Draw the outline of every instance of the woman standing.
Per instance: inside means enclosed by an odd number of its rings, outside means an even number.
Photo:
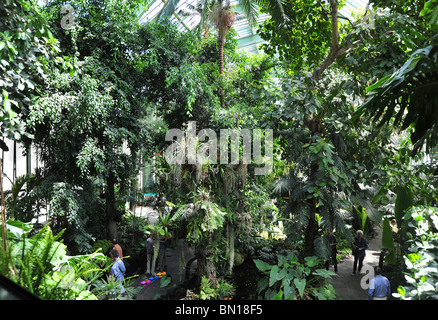
[[[365,257],[366,253],[366,249],[368,248],[367,240],[363,237],[363,233],[362,229],[357,231],[357,236],[355,237],[353,245],[354,249],[353,250],[354,260],[352,276],[356,276],[356,269],[360,273],[361,270],[363,265],[363,261]]]

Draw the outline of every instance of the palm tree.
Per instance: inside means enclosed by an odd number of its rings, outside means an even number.
[[[236,15],[233,8],[231,6],[229,0],[224,3],[223,1],[219,1],[216,5],[211,15],[210,19],[214,21],[214,25],[218,31],[218,39],[217,37],[219,56],[219,67],[220,75],[223,76],[224,72],[224,44],[226,36],[227,31],[231,28],[234,23],[236,19]],[[221,90],[220,99],[221,107],[225,107],[224,96],[224,90]]]
[[[221,77],[224,73],[224,43],[227,32],[232,26],[236,20],[237,16],[231,3],[230,0],[197,0],[195,5],[189,3],[185,5],[185,11],[180,9],[177,13],[177,8],[180,0],[159,0],[165,4],[158,14],[156,18],[175,16],[183,25],[186,29],[190,29],[179,16],[188,14],[199,15],[200,21],[196,27],[202,35],[207,36],[209,28],[209,21],[218,32],[219,69]],[[257,23],[258,12],[258,5],[264,2],[259,0],[238,0],[238,4],[242,8],[242,12],[251,27],[255,27]],[[224,98],[224,91],[222,90],[220,94],[221,107],[225,107]]]

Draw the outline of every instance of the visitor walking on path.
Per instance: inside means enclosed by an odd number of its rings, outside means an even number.
[[[374,266],[374,272],[375,276],[374,278],[370,280],[368,292],[368,300],[386,300],[390,299],[391,295],[390,283],[388,279],[385,277],[381,275],[381,271],[380,267],[376,266],[375,268]]]
[[[113,250],[117,250],[119,254],[118,258],[119,257],[123,262],[123,251],[121,247],[118,243],[117,239],[113,238],[115,239],[112,239],[111,241],[113,245]]]
[[[358,229],[357,234],[358,235],[354,238],[354,242],[353,244],[354,248],[353,251],[354,259],[352,276],[356,276],[356,269],[360,274],[363,265],[363,261],[366,255],[366,250],[368,246],[367,240],[363,237],[363,231]]]
[[[146,243],[147,259],[146,264],[147,262],[146,269],[146,274],[150,274],[154,275],[155,273],[155,262],[153,258],[154,254],[154,242],[152,236],[152,234],[151,233],[147,239]]]
[[[371,275],[374,266],[378,266],[382,243],[382,231],[380,228],[375,230],[373,239],[367,239],[366,260],[363,261],[362,273],[366,271],[370,273],[359,276],[352,277],[351,275],[353,267],[354,258],[353,254],[344,256],[338,264],[338,271],[337,276],[332,277],[329,281],[335,290],[339,300],[367,300],[369,286],[367,285],[374,276],[375,274]]]
[[[327,239],[329,243],[330,248],[330,252],[331,258],[333,261],[334,268],[334,272],[337,273],[338,272],[337,265],[337,261],[336,257],[337,253],[337,239],[332,230],[329,230],[327,234]],[[329,270],[330,260],[331,259],[328,259],[325,264],[326,270]]]
[[[110,270],[110,276],[116,278],[114,279],[120,283],[120,287],[121,293],[124,293],[125,291],[123,284],[124,280],[124,277],[126,270],[125,266],[123,262],[119,257],[119,255],[118,251],[114,249],[110,251],[110,255],[114,262]]]

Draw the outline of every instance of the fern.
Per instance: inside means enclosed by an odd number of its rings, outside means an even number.
[[[58,258],[65,255],[66,251],[66,247],[62,243],[56,241],[61,237],[62,232],[55,236],[53,234],[49,226],[47,225],[37,234],[30,239],[21,239],[19,249],[21,252],[21,256],[16,256],[19,266],[18,279],[21,285],[27,288],[32,292],[38,294],[43,298],[50,298],[50,295],[44,282],[45,276],[51,272],[54,265],[61,260]]]
[[[109,249],[113,246],[110,240],[106,239],[103,239],[96,241],[93,246],[93,250],[96,251],[100,249],[105,253],[109,251]]]
[[[33,293],[44,299],[56,300],[75,299],[97,299],[87,288],[106,271],[109,266],[104,255],[99,253],[89,255],[70,257],[66,256],[66,246],[60,241],[63,231],[54,236],[48,224],[31,238],[26,238],[30,231],[23,223],[23,229],[19,232],[19,224],[13,220],[14,226],[8,224],[8,228],[15,228],[14,231],[9,233],[11,246],[10,251],[12,263],[9,267],[10,270],[18,270],[9,273],[8,276]]]
[[[169,220],[170,223],[180,220],[184,215],[185,210],[184,206],[182,206],[178,208],[178,209]]]

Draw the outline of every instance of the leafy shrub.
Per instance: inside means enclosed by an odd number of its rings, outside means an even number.
[[[134,288],[133,284],[132,277],[125,278],[123,283],[123,287],[126,292],[122,292],[122,288],[119,282],[109,276],[97,280],[93,283],[92,288],[92,292],[96,295],[99,300],[124,300],[135,299],[143,287],[139,286]]]
[[[32,237],[28,237],[32,229],[32,224],[9,220],[7,224],[9,247],[7,253],[1,257],[2,270],[7,270],[7,276],[42,299],[53,300],[96,300],[97,298],[89,289],[90,285],[99,278],[108,268],[107,258],[101,253],[97,252],[87,255],[67,256],[67,247],[58,239],[62,236],[62,232],[54,235],[48,224]]]
[[[201,279],[200,291],[199,298],[202,300],[220,299],[224,299],[234,295],[235,289],[232,284],[223,279],[220,279],[214,284],[207,278],[203,276]]]
[[[393,296],[405,300],[415,300],[438,299],[438,265],[437,261],[438,255],[438,209],[425,206],[415,206],[408,210],[404,216],[404,221],[408,221],[408,230],[407,234],[409,247],[408,249],[410,253],[404,255],[404,262],[406,269],[404,275],[406,282],[405,286],[400,285]]]
[[[106,253],[113,247],[113,245],[111,241],[107,239],[103,239],[96,241],[93,245],[93,249],[94,251],[101,250],[101,252]]]
[[[326,300],[335,298],[334,288],[326,281],[332,277],[336,273],[322,269],[315,269],[320,265],[321,260],[313,255],[305,258],[302,264],[294,253],[291,253],[286,256],[278,254],[278,265],[271,265],[261,260],[254,260],[257,267],[265,276],[259,281],[258,288],[258,293],[263,294],[265,299],[281,300],[310,299]]]

